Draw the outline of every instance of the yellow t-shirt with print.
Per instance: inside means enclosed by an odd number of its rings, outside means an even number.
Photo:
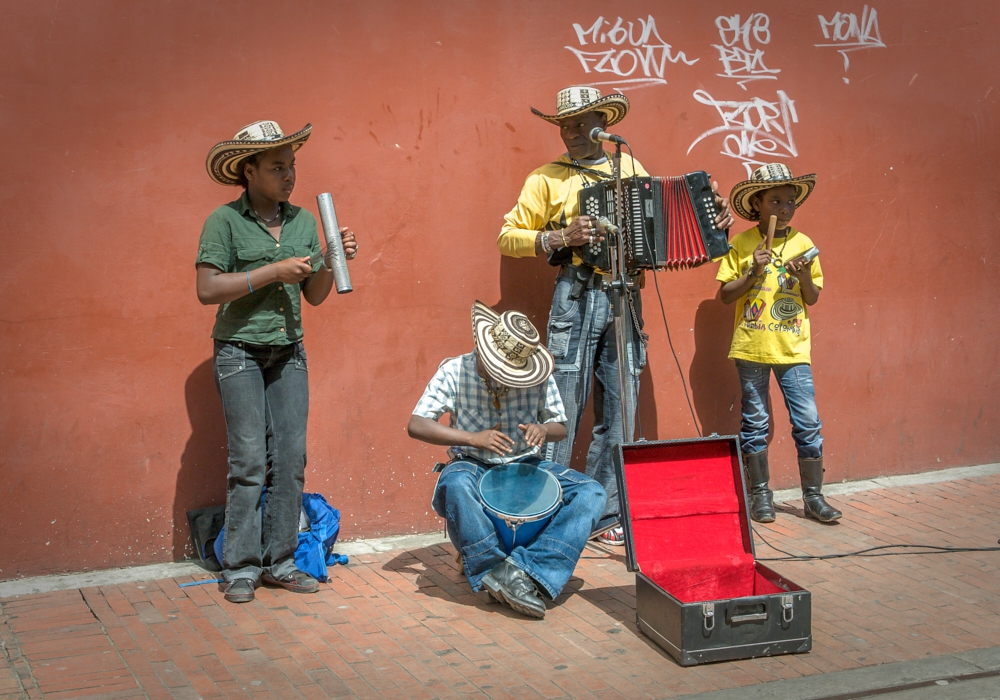
[[[810,326],[807,306],[802,301],[798,280],[778,265],[776,259],[772,259],[761,279],[737,300],[733,336],[729,358],[769,364],[811,363]],[[731,241],[732,249],[722,261],[717,276],[718,282],[727,283],[747,274],[753,263],[753,253],[763,238],[756,226],[735,236]],[[814,246],[813,242],[804,234],[790,227],[787,238],[775,238],[772,247],[773,255],[782,260],[790,260]],[[812,261],[811,274],[816,287],[823,289],[823,277],[819,256]]]
[[[557,230],[567,227],[572,220],[579,215],[579,191],[600,181],[600,176],[580,171],[569,166],[572,160],[564,153],[555,162],[546,164],[532,172],[527,178],[514,208],[506,215],[497,243],[502,255],[519,258],[535,256],[535,240],[538,232],[544,230]],[[649,177],[647,173],[639,162],[625,154],[622,158],[621,170],[623,178],[634,176]],[[585,167],[609,175],[613,173],[610,158],[598,164],[584,163]],[[573,263],[578,265],[583,261],[574,250]]]

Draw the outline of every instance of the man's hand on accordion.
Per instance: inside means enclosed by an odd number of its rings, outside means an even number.
[[[568,246],[582,246],[603,241],[604,237],[598,228],[598,220],[593,217],[586,215],[576,217],[568,227],[559,232],[558,241]]]
[[[733,224],[734,220],[730,210],[729,200],[719,195],[717,181],[712,181],[712,189],[715,196],[715,201],[716,207],[719,212],[715,218],[715,224],[717,228],[721,230],[730,228]]]

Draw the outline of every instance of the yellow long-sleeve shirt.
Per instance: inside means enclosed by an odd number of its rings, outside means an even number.
[[[534,257],[537,232],[544,230],[556,230],[564,228],[579,214],[579,190],[598,181],[598,177],[569,167],[572,161],[564,154],[553,163],[546,164],[532,172],[527,178],[515,206],[506,216],[497,241],[501,254],[512,257]],[[622,156],[622,177],[648,176],[641,164],[626,154]],[[599,164],[584,164],[587,168],[611,174],[611,163],[609,159]],[[573,263],[580,264],[581,260],[574,252]]]

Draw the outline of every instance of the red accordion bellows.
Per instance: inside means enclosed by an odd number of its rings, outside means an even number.
[[[666,266],[680,268],[693,267],[711,261],[698,225],[698,218],[694,208],[683,176],[663,178],[663,210],[668,213],[667,220],[666,241],[667,245]]]

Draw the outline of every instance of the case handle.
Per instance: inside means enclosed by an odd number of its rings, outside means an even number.
[[[767,604],[765,600],[759,598],[746,600],[742,603],[732,602],[726,613],[727,622],[731,624],[738,624],[746,622],[759,622],[768,620]]]
[[[766,621],[768,617],[767,611],[762,613],[752,613],[748,614],[731,616],[730,621],[733,623],[737,623],[755,621]]]

